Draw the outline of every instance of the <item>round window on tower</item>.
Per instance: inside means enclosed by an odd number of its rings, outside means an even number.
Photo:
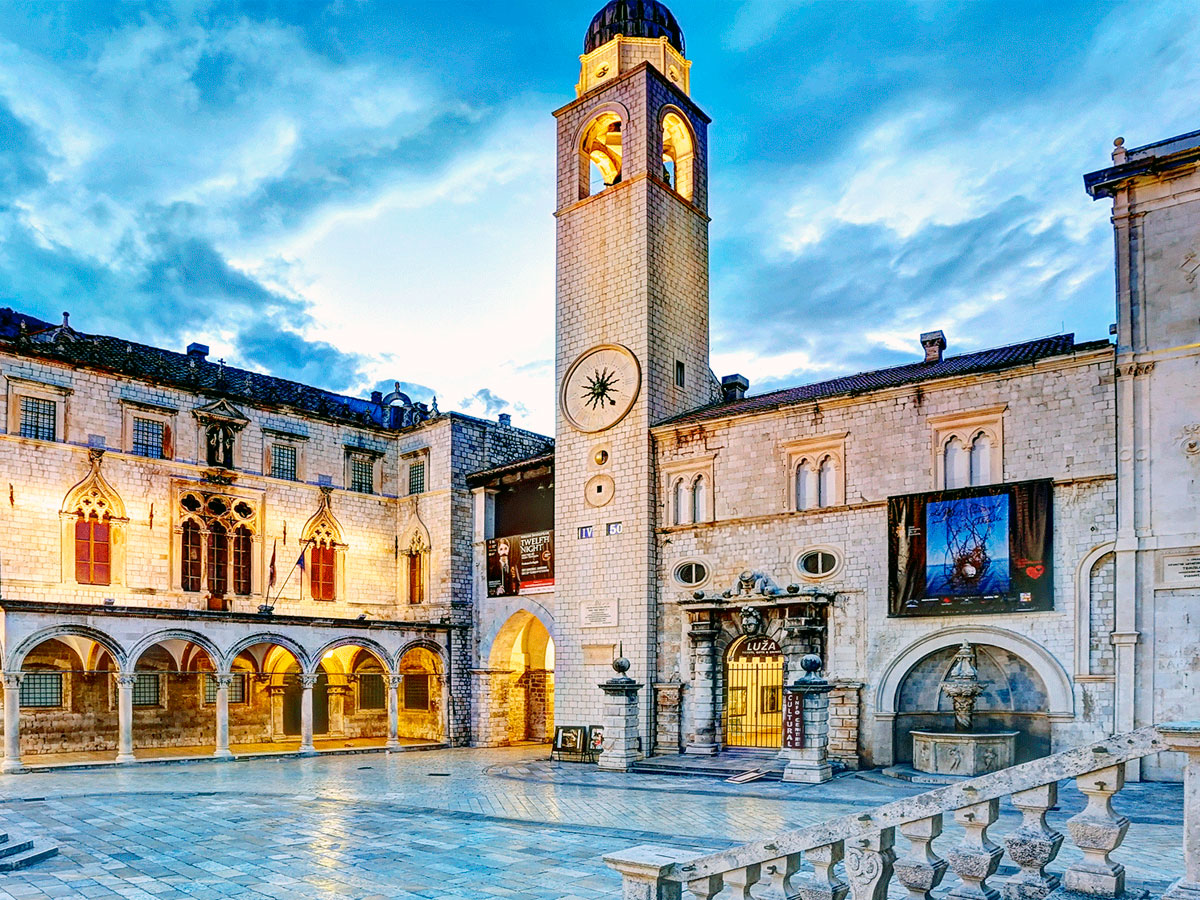
[[[795,565],[798,574],[803,578],[810,580],[822,580],[831,577],[840,570],[842,562],[840,556],[831,548],[822,547],[805,550],[798,555]]]
[[[703,583],[708,577],[708,569],[703,563],[695,561],[688,561],[678,564],[674,571],[674,579],[678,584],[688,587],[694,587]]]

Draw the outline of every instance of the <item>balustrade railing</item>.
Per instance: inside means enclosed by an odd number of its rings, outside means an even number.
[[[1082,857],[1064,868],[1060,887],[1096,898],[1120,898],[1125,892],[1125,869],[1109,857],[1124,839],[1131,823],[1112,809],[1112,797],[1124,787],[1126,762],[1172,749],[1188,754],[1182,839],[1186,875],[1165,893],[1168,900],[1200,900],[1200,723],[1176,723],[1149,727],[894,802],[860,814],[843,817],[717,853],[683,859],[678,850],[645,844],[605,858],[623,876],[623,900],[840,900],[884,900],[893,880],[907,891],[909,900],[928,900],[949,873],[953,876],[946,897],[961,900],[1042,900],[1060,886],[1060,878],[1046,872],[1064,843],[1064,835],[1048,824],[1046,816],[1056,806],[1058,781],[1073,777],[1088,805],[1065,823],[1067,833]],[[997,820],[1003,796],[1023,815],[1020,826],[998,843],[987,833]],[[962,840],[941,859],[933,848],[948,812],[963,832]],[[1004,853],[1019,870],[997,886],[992,884]],[[907,843],[898,859],[893,847],[897,834]],[[841,861],[845,882],[836,868]],[[800,875],[803,861],[809,870]]]

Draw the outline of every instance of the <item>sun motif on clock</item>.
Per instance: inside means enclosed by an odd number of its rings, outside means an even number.
[[[640,367],[636,358],[628,349],[620,345],[607,344],[593,347],[580,356],[572,365],[563,380],[560,398],[560,405],[564,415],[573,426],[583,432],[595,432],[607,429],[618,423],[627,413],[636,399],[640,388]]]

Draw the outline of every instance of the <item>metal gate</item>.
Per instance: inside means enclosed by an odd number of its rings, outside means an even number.
[[[725,670],[725,691],[723,715],[725,746],[732,747],[780,748],[782,735],[782,697],[784,662],[781,650],[775,640],[762,636],[743,636],[731,645],[726,655]]]

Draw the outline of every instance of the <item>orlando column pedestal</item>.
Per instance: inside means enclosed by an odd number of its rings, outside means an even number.
[[[780,756],[787,761],[782,778],[785,782],[820,783],[832,779],[832,768],[827,759],[829,694],[833,687],[818,675],[822,665],[820,657],[810,654],[803,657],[800,662],[805,674],[784,688],[783,745]]]
[[[604,747],[598,761],[598,767],[605,770],[628,771],[642,755],[638,748],[638,692],[644,686],[626,675],[631,663],[622,656],[615,660],[612,664],[617,676],[598,685],[605,695]]]

